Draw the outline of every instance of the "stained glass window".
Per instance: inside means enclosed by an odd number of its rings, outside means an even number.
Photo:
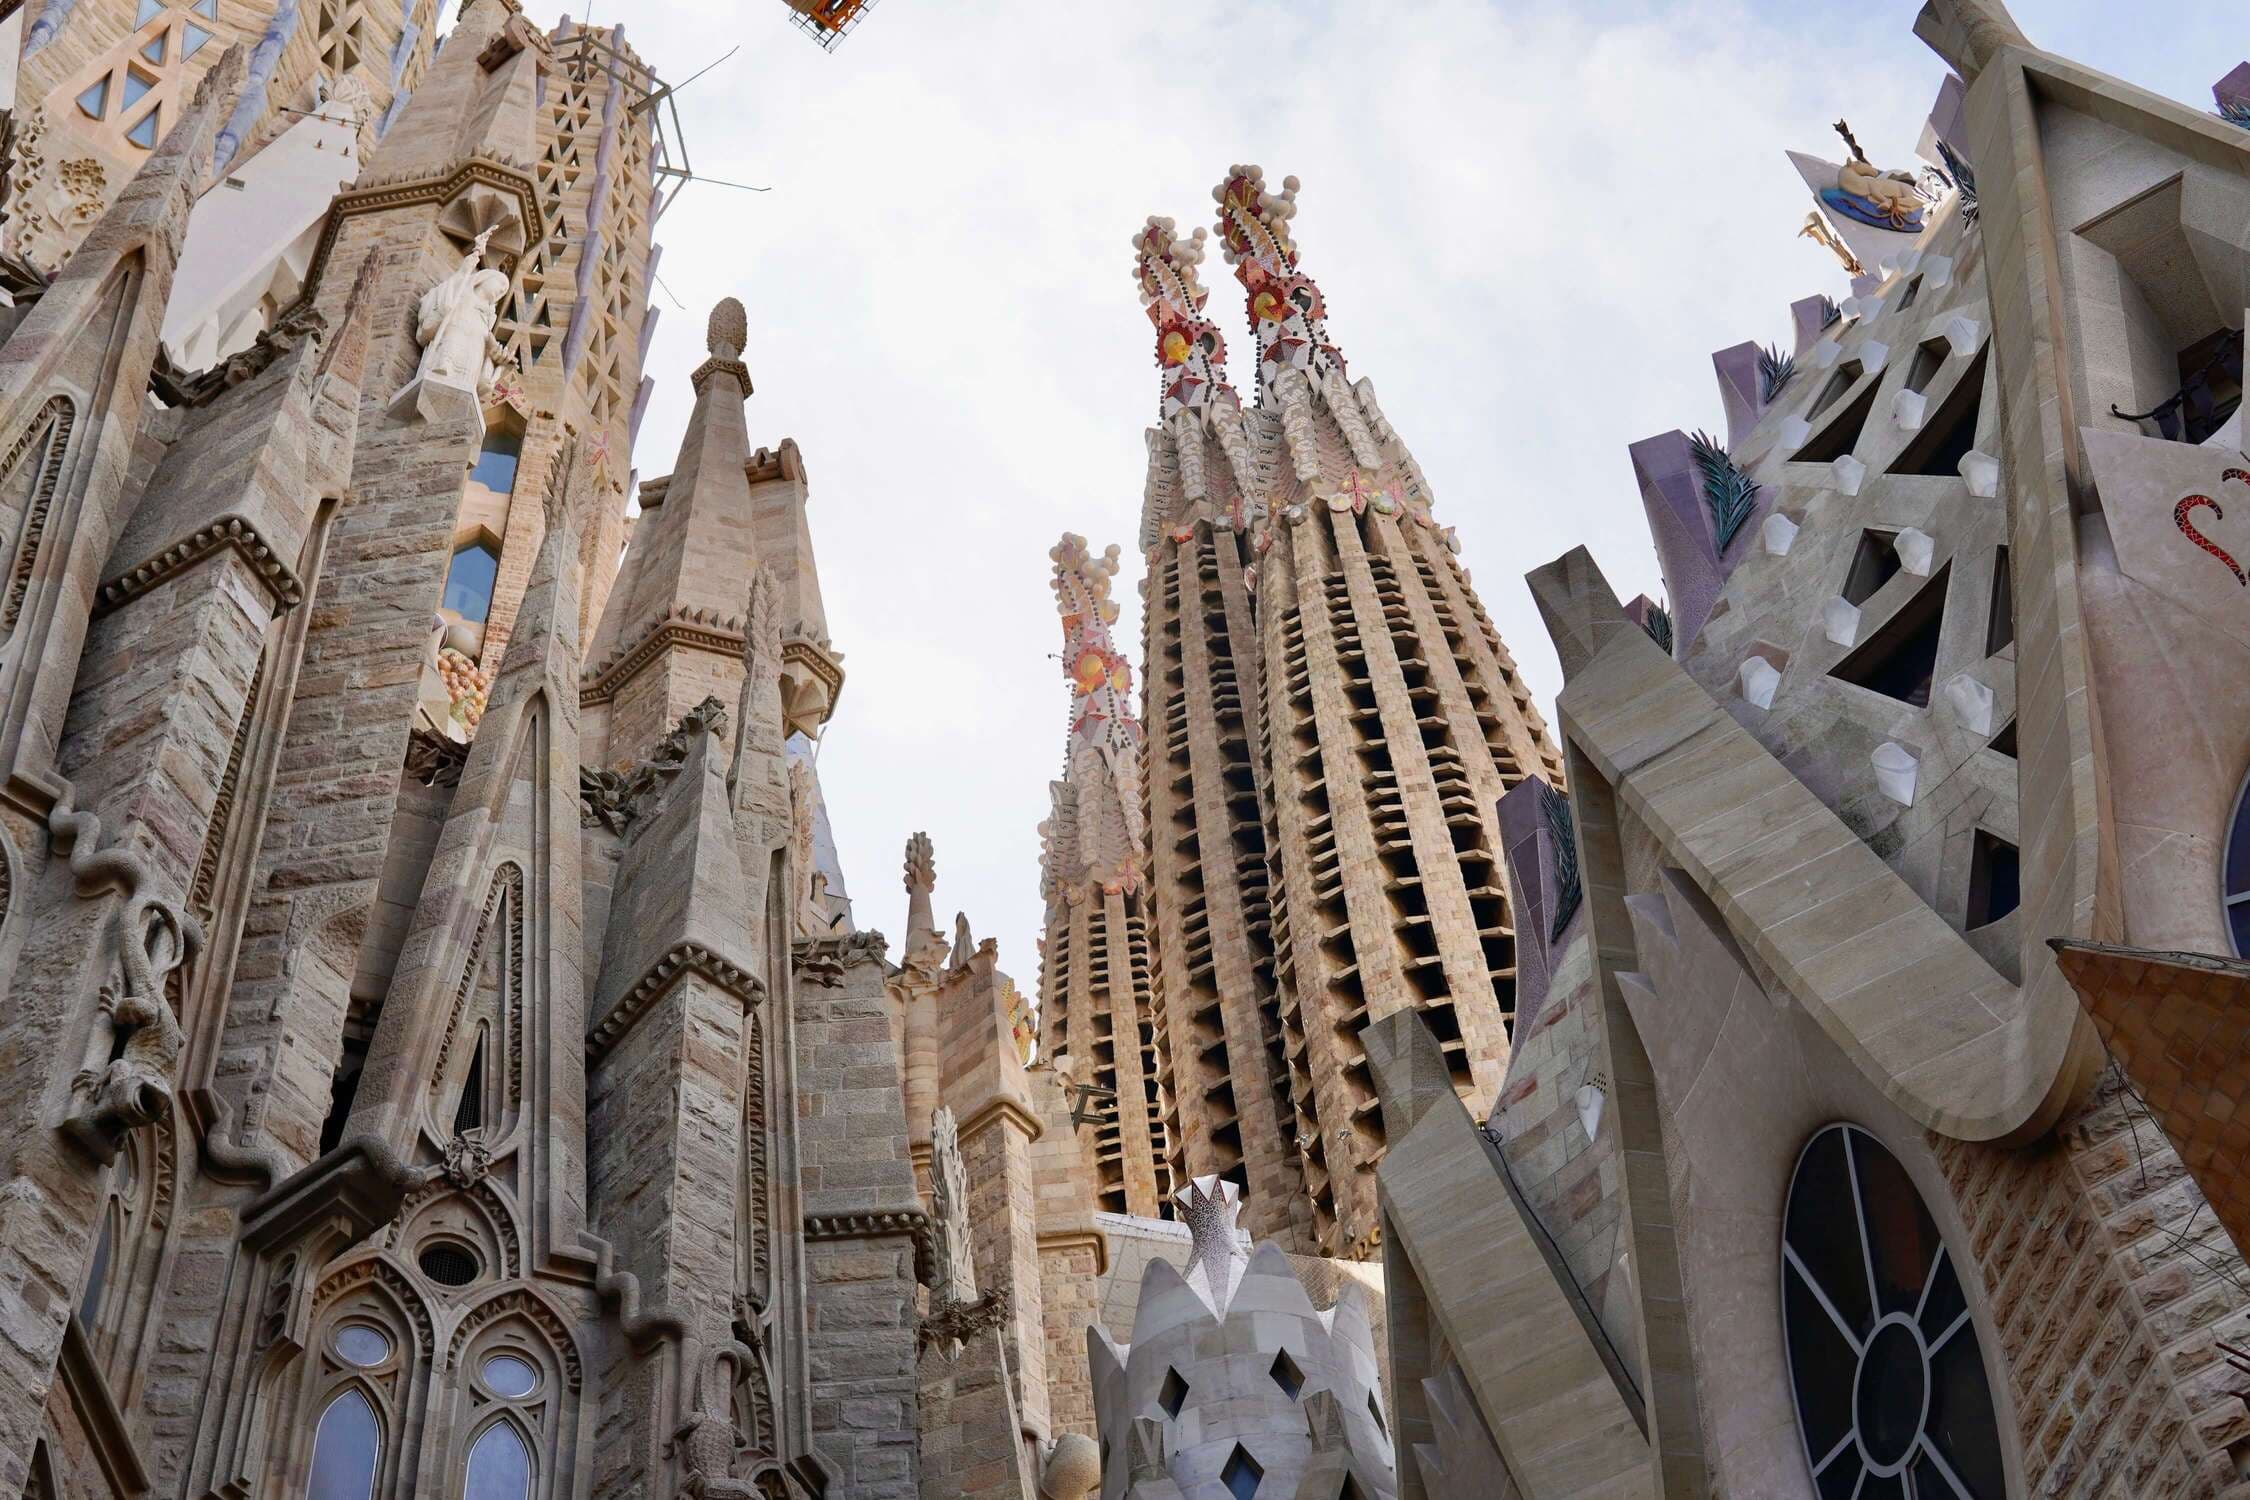
[[[191,58],[212,40],[212,33],[191,23],[185,25],[182,47],[182,58]]]
[[[353,1365],[368,1367],[379,1365],[390,1356],[391,1339],[380,1328],[364,1323],[351,1323],[339,1328],[333,1340],[333,1345],[339,1357]]]
[[[464,1500],[526,1500],[530,1491],[531,1471],[530,1454],[522,1438],[512,1424],[500,1420],[487,1429],[477,1440],[471,1451],[464,1488]]]
[[[484,1383],[496,1394],[510,1399],[526,1396],[536,1389],[539,1379],[535,1367],[521,1357],[510,1354],[495,1354],[484,1362],[481,1373]]]
[[[318,1425],[306,1494],[308,1500],[371,1500],[381,1445],[380,1427],[374,1409],[361,1391],[347,1387],[331,1400]]]
[[[157,142],[159,108],[151,107],[126,133],[126,138],[134,144],[152,150]]]
[[[77,107],[88,117],[97,121],[103,119],[107,113],[108,81],[106,76],[82,92],[76,99]]]
[[[1870,1134],[1840,1123],[1818,1132],[1801,1154],[1790,1189],[1783,1230],[1783,1301],[1785,1345],[1800,1434],[1820,1500],[1907,1494],[2001,1500],[2006,1486],[1999,1435],[1977,1335],[1952,1257],[1903,1165]]]

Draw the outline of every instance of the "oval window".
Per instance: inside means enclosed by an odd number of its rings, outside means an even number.
[[[349,1363],[363,1368],[379,1365],[390,1356],[391,1340],[381,1329],[367,1323],[348,1323],[338,1329],[333,1340],[333,1346],[338,1356]]]
[[[496,1354],[485,1361],[481,1371],[484,1382],[494,1393],[507,1398],[519,1398],[530,1394],[538,1384],[537,1370],[524,1359],[511,1354]]]
[[[1857,1126],[1836,1124],[1817,1132],[1799,1157],[1784,1213],[1782,1278],[1785,1345],[1798,1426],[1817,1494],[1825,1500],[1873,1494],[1963,1497],[1967,1500],[2002,1500],[2006,1493],[2000,1438],[1975,1327],[1953,1260],[1908,1172],[1878,1140]]]
[[[521,1436],[509,1422],[499,1420],[479,1437],[471,1451],[464,1488],[464,1500],[528,1500],[531,1474],[529,1452]]]

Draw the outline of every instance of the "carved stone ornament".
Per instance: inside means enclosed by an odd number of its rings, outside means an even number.
[[[635,821],[650,809],[653,799],[679,774],[694,736],[705,733],[723,735],[729,723],[726,708],[716,697],[708,697],[688,712],[646,757],[626,772],[582,767],[580,774],[581,827],[602,827],[621,836],[629,832]]]
[[[70,1112],[63,1125],[71,1136],[101,1161],[114,1161],[128,1132],[169,1117],[182,1042],[181,1028],[164,993],[167,976],[193,959],[203,940],[200,926],[182,906],[150,890],[153,874],[142,855],[122,846],[99,850],[100,823],[93,814],[71,810],[66,799],[49,815],[49,830],[58,853],[67,851],[70,870],[81,898],[113,891],[117,903],[101,932],[92,967],[102,978],[97,989],[99,1017],[82,1067],[72,1080]]]
[[[170,407],[197,407],[206,405],[220,394],[259,375],[280,358],[305,343],[321,341],[327,334],[327,317],[311,307],[299,307],[257,335],[250,346],[226,356],[207,369],[195,373],[180,370],[159,345],[150,377],[151,390]]]
[[[920,1322],[920,1339],[923,1347],[937,1346],[950,1351],[979,1334],[1004,1327],[1009,1317],[1008,1299],[1004,1289],[997,1289],[973,1300],[963,1301],[933,1299],[932,1309]]]
[[[957,1121],[951,1109],[941,1106],[933,1112],[931,1175],[935,1269],[934,1296],[953,1302],[965,1302],[977,1296],[968,1217],[968,1186],[966,1169],[960,1148]]]
[[[443,1174],[456,1188],[465,1190],[474,1186],[488,1174],[492,1161],[492,1151],[481,1130],[474,1130],[456,1134],[444,1145]]]

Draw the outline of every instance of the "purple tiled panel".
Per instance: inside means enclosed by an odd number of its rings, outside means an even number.
[[[1759,346],[1753,342],[1745,342],[1716,352],[1712,356],[1726,421],[1727,439],[1730,445],[1740,440],[1755,424],[1762,410],[1758,371]]]
[[[1677,430],[1633,444],[1629,451],[1669,598],[1676,645],[1681,648],[1692,642],[1714,607],[1728,574],[1752,544],[1771,499],[1771,490],[1761,487],[1748,518],[1734,535],[1724,559],[1718,554],[1713,523],[1686,435]]]
[[[2221,105],[2232,104],[2240,106],[2250,106],[2250,60],[2238,64],[2213,86],[2214,100]]]
[[[1566,924],[1558,942],[1548,942],[1548,932],[1557,897],[1554,850],[1541,799],[1541,781],[1526,776],[1500,798],[1497,810],[1516,938],[1517,969],[1515,1035],[1527,1035],[1548,996],[1560,952],[1572,940],[1584,921],[1584,901]]]

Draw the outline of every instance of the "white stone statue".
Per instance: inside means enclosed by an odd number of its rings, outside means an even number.
[[[492,333],[497,317],[497,303],[509,287],[509,278],[500,271],[482,266],[487,244],[493,232],[490,227],[478,235],[460,266],[424,292],[417,309],[416,337],[424,349],[410,392],[431,384],[466,390],[481,401],[489,392],[497,372],[492,357]]]

